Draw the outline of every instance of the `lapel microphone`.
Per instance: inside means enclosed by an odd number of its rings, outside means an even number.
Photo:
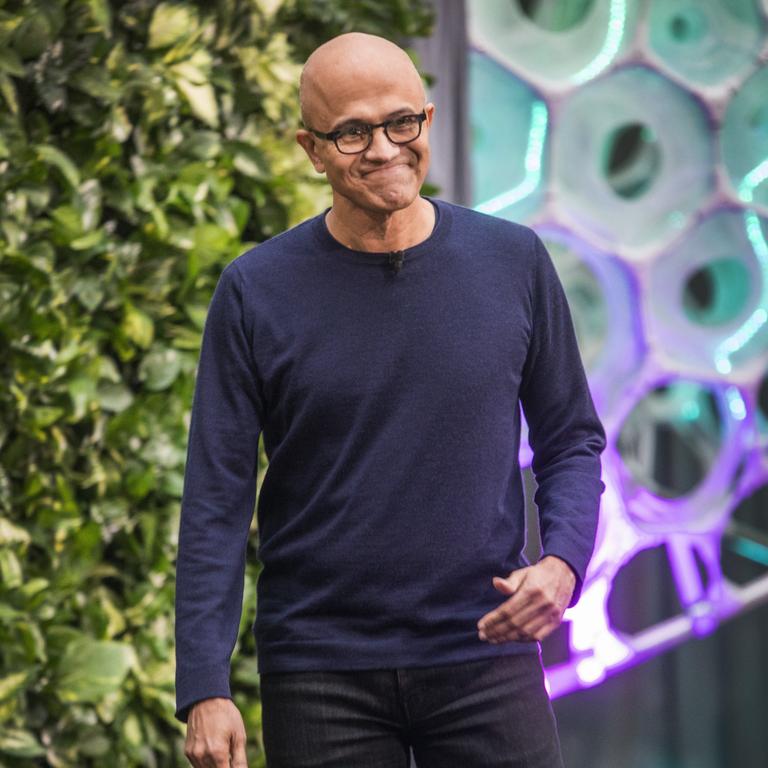
[[[404,251],[399,250],[397,251],[391,251],[388,256],[389,265],[392,268],[393,274],[397,274],[401,270],[404,259]]]

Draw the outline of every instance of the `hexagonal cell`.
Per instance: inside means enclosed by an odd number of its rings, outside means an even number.
[[[738,367],[762,366],[762,357],[768,346],[768,222],[747,210],[722,210],[704,220],[679,243],[655,260],[650,273],[647,300],[647,320],[651,344],[679,368],[709,374],[715,371],[725,375]]]
[[[638,312],[637,287],[629,270],[621,261],[598,250],[574,234],[553,225],[535,227],[550,254],[567,296],[582,359],[589,382],[590,390],[598,412],[602,414],[609,414],[621,399],[627,382],[642,364],[645,348]],[[522,467],[530,466],[533,453],[528,443],[528,428],[524,415],[521,415],[521,443],[519,459]]]
[[[661,65],[676,75],[695,85],[713,86],[747,73],[753,65],[760,48],[764,31],[764,23],[754,0],[653,0],[649,14],[649,41],[651,49],[659,58]]]
[[[764,65],[747,80],[732,98],[727,107],[720,136],[722,155],[731,184],[738,197],[745,202],[768,209],[768,101],[765,96],[768,91],[768,65]]]
[[[639,551],[630,558],[619,571],[612,583],[606,607],[611,627],[625,633],[635,634],[659,622],[670,618],[679,613],[682,608],[675,589],[675,584],[665,546],[660,544]],[[647,600],[649,589],[648,578],[650,574],[654,578],[653,592],[659,597],[655,600]]]
[[[713,155],[708,118],[700,103],[687,92],[646,67],[629,67],[615,72],[573,93],[564,104],[553,139],[553,173],[557,199],[570,222],[587,236],[596,237],[610,248],[623,246],[627,257],[635,257],[630,248],[648,253],[674,237],[714,189]]]
[[[630,272],[622,262],[590,245],[573,233],[555,227],[538,227],[537,230],[546,244],[566,293],[574,324],[582,358],[589,380],[591,391],[598,410],[604,413],[610,411],[619,399],[628,379],[640,366],[645,348],[638,316],[637,288]]]
[[[544,192],[542,181],[546,177],[545,158],[545,146],[548,128],[548,112],[545,102],[529,86],[487,56],[477,52],[469,52],[469,86],[472,159],[473,203],[478,210],[517,221],[525,220],[534,214],[543,202]]]
[[[486,51],[503,64],[538,84],[556,90],[584,83],[600,74],[617,59],[632,41],[636,24],[638,4],[627,0],[547,0],[484,0],[467,4],[471,40],[475,46]]]
[[[737,500],[723,538],[722,548],[724,573],[732,581],[738,584],[744,584],[765,574],[768,563],[768,517],[765,513],[768,502],[768,478]]]
[[[672,378],[658,383],[632,406],[622,424],[617,441],[617,451],[621,460],[620,475],[622,495],[626,501],[628,517],[639,530],[659,535],[708,533],[718,531],[727,517],[730,500],[737,479],[747,437],[743,424],[744,400],[737,388],[729,384],[710,383],[680,378]]]

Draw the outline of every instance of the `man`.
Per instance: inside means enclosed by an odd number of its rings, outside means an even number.
[[[270,463],[258,498],[260,572],[256,632],[263,713],[263,739],[269,768],[304,766],[407,766],[410,748],[419,767],[561,766],[555,722],[544,686],[538,642],[558,626],[565,608],[576,601],[594,541],[604,434],[590,397],[563,291],[546,250],[531,229],[419,195],[429,164],[428,135],[435,111],[407,54],[385,39],[352,32],[319,47],[305,63],[300,88],[303,124],[296,137],[317,171],[326,174],[333,192],[332,208],[236,258],[222,273],[206,321],[191,423],[177,565],[177,718],[188,723],[186,754],[194,766],[246,766],[244,724],[230,697],[229,665],[241,614],[246,540],[253,512],[258,437],[262,430]],[[529,424],[544,554],[534,566],[524,561],[524,501],[519,464],[520,402]]]

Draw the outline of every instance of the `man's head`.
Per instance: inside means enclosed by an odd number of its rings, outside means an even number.
[[[349,33],[334,38],[316,49],[308,59],[301,74],[300,95],[302,118],[305,128],[297,131],[297,140],[304,149],[318,172],[325,172],[334,193],[334,205],[350,206],[376,212],[390,212],[407,207],[417,196],[426,175],[429,162],[428,130],[434,113],[434,105],[425,103],[426,98],[421,78],[407,54],[396,45],[380,37],[359,33]],[[369,147],[358,154],[342,154],[332,140],[318,137],[313,131],[328,133],[355,124],[377,124],[405,114],[417,114],[426,113],[419,137],[407,144],[395,144],[387,138],[382,128],[374,129]]]

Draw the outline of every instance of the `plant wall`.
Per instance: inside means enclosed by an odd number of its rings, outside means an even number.
[[[317,44],[344,30],[370,31],[395,39],[428,34],[432,14],[426,0],[371,2],[303,0],[220,0],[214,3],[87,0],[0,1],[0,446],[0,766],[186,766],[182,750],[185,727],[174,719],[173,611],[176,540],[189,416],[201,331],[211,293],[224,264],[252,245],[319,211],[328,201],[327,191],[292,138],[299,121],[296,88],[301,63]],[[247,723],[250,765],[262,764],[259,735],[260,711],[251,624],[254,613],[257,535],[254,527],[240,640],[233,659],[233,693]]]

